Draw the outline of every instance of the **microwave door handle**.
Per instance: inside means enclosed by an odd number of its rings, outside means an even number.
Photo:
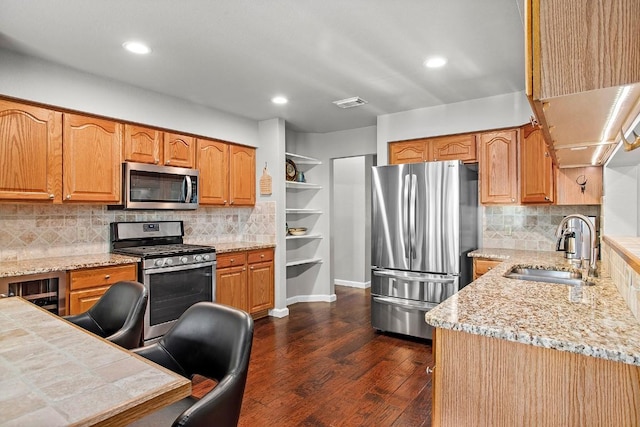
[[[186,175],[185,177],[186,189],[185,200],[186,204],[191,202],[192,192],[192,183],[190,175]]]

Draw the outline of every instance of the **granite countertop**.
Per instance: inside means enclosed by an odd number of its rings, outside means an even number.
[[[502,277],[514,266],[539,267],[548,269],[575,270],[559,252],[530,251],[497,249],[481,249],[473,252],[468,256],[506,260],[426,314],[425,319],[432,326],[547,348],[555,349],[640,366],[640,323],[636,320],[606,271],[600,273],[600,277],[594,279],[595,285],[582,287],[582,295],[576,303],[569,300],[572,286],[518,280]]]
[[[97,254],[75,255],[33,259],[14,261],[0,261],[0,278],[39,274],[55,272],[60,272],[88,268],[113,266],[123,264],[136,263],[140,261],[139,257],[130,256],[108,253]],[[268,248],[273,248],[276,244],[252,242],[239,242],[217,243],[213,244],[205,242],[200,241],[196,242],[187,242],[194,244],[209,245],[215,247],[217,254]]]

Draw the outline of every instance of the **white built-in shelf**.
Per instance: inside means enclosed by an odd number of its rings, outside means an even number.
[[[320,234],[308,234],[304,235],[298,235],[300,236],[288,235],[286,236],[286,240],[305,239],[322,239],[322,235]]]
[[[286,181],[286,188],[299,189],[322,189],[322,186],[315,184],[300,182],[290,181]]]
[[[324,213],[320,210],[316,209],[304,209],[286,208],[285,210],[286,214],[320,214]]]
[[[290,153],[285,153],[286,157],[291,159],[292,160],[297,164],[316,165],[321,165],[322,163],[320,160],[313,158],[296,154]]]
[[[316,257],[317,258],[312,258],[296,260],[293,260],[286,263],[286,267],[299,266],[297,265],[313,264],[322,263],[322,258]]]

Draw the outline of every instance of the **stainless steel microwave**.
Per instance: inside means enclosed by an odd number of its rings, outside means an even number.
[[[180,210],[197,209],[199,201],[199,171],[194,169],[138,163],[127,162],[123,163],[123,209],[165,209]]]

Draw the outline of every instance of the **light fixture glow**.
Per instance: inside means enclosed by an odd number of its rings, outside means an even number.
[[[288,103],[288,99],[286,97],[282,96],[276,96],[271,99],[272,103],[280,105]]]
[[[617,120],[623,103],[628,96],[631,90],[631,86],[628,85],[623,87],[619,90],[606,123],[602,131],[600,144],[594,153],[591,160],[592,165],[597,165],[601,154],[604,148],[609,142],[607,138],[614,124]]]
[[[140,42],[132,41],[128,41],[122,44],[123,47],[130,52],[143,55],[143,54],[147,54],[151,52],[151,49],[146,45]]]
[[[443,66],[447,63],[447,59],[443,57],[429,57],[431,58],[427,58],[424,62],[424,65],[428,68],[438,68]]]

